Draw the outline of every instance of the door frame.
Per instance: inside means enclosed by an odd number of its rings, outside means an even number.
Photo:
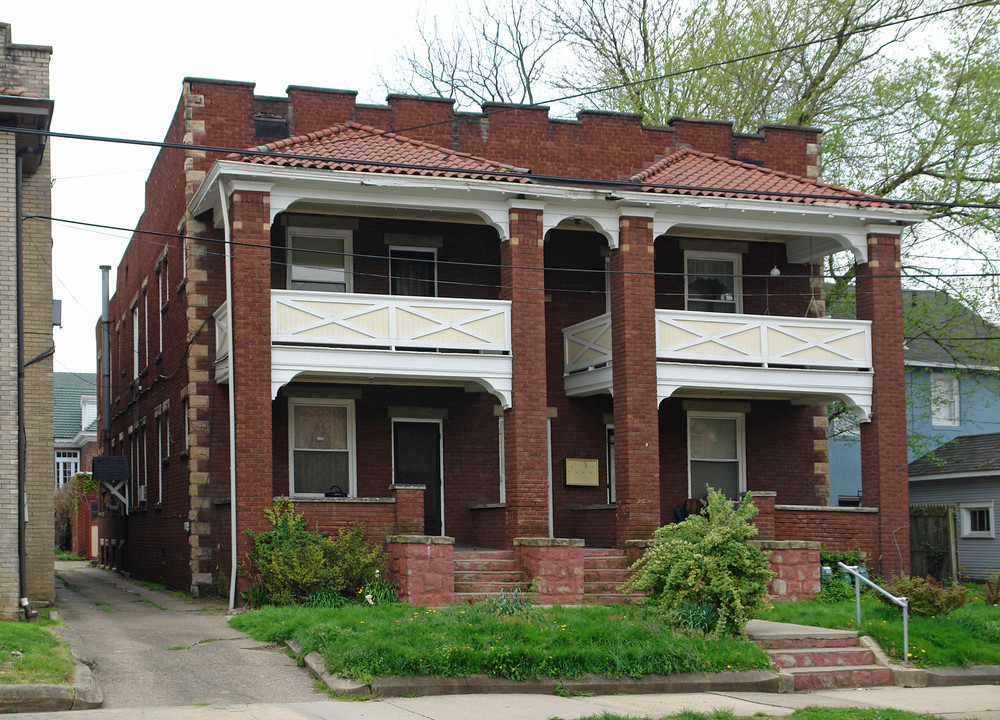
[[[445,513],[445,496],[443,438],[443,420],[400,416],[391,418],[391,446],[392,484],[396,482],[396,423],[417,424],[433,424],[438,426],[438,478],[440,490],[439,499],[439,511],[441,519],[441,536],[446,536]]]

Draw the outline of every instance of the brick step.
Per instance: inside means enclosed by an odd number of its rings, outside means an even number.
[[[509,560],[513,561],[515,556],[513,550],[466,550],[464,551],[454,551],[453,556],[456,561],[461,560],[480,560],[484,559]]]
[[[645,595],[639,594],[627,594],[611,592],[595,593],[585,592],[581,603],[585,605],[605,605],[628,604],[637,604],[642,602],[646,599]]]
[[[844,631],[840,637],[790,637],[756,638],[757,644],[766,650],[805,649],[847,647],[854,647],[858,645],[857,633],[852,631]]]
[[[610,568],[594,569],[584,569],[584,582],[616,582],[620,584],[624,583],[632,574],[626,569],[614,569]]]
[[[616,569],[627,570],[630,565],[627,557],[619,555],[619,556],[584,557],[584,569]]]
[[[456,567],[455,576],[455,582],[470,583],[480,582],[491,583],[512,583],[518,585],[525,583],[524,575],[520,570],[502,571],[478,571],[460,572]]]
[[[459,572],[521,572],[518,564],[512,559],[467,559],[455,560],[454,564],[456,573]]]
[[[840,688],[889,686],[894,684],[891,669],[880,665],[859,665],[857,666],[846,666],[821,670],[810,668],[790,668],[783,671],[794,676],[794,691],[802,692]]]
[[[456,597],[461,594],[469,594],[498,595],[504,593],[513,593],[516,589],[520,589],[522,593],[526,592],[529,588],[530,584],[522,580],[514,582],[462,582],[456,579],[454,586]]]
[[[769,652],[773,662],[780,668],[817,668],[876,665],[877,661],[871,649],[859,647],[845,647],[843,648],[778,650],[773,650]]]
[[[620,591],[621,583],[620,582],[584,582],[584,594],[627,594]]]

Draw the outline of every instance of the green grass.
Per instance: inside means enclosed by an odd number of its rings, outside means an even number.
[[[57,547],[54,549],[55,559],[62,561],[83,561],[88,559]]]
[[[136,584],[147,589],[154,591],[164,591],[165,589],[164,585],[158,583],[147,581],[139,580],[135,580]]]
[[[29,623],[14,621],[0,623],[0,684],[69,684],[74,680],[75,667],[69,646],[53,635],[51,629],[59,624],[48,619],[48,611],[42,609],[38,621]]]
[[[902,651],[902,612],[900,608],[887,605],[872,597],[862,596],[861,634],[872,636],[895,662],[901,662],[905,659],[919,667],[986,665],[1000,664],[1000,608],[985,605],[978,597],[963,607],[942,616],[921,616],[911,614],[909,620],[909,648],[907,652]],[[856,630],[854,600],[828,604],[816,601],[804,602],[774,603],[774,611],[765,619],[840,629]]]
[[[839,708],[805,707],[783,718],[795,720],[942,720],[936,716],[906,711],[880,708]],[[684,711],[674,715],[664,716],[658,720],[737,720],[745,716],[735,716],[728,711],[717,710],[711,713]],[[624,716],[608,712],[600,714],[582,717],[577,720],[654,720],[647,717]],[[764,719],[773,717],[758,713],[751,717]],[[561,720],[559,717],[551,720]]]
[[[699,633],[679,633],[666,626],[661,619],[642,606],[536,608],[510,616],[498,615],[481,606],[457,605],[445,608],[414,608],[406,603],[375,606],[350,605],[339,608],[268,607],[231,618],[230,625],[258,639],[272,642],[297,641],[305,653],[316,651],[322,655],[330,672],[368,682],[374,677],[396,675],[465,676],[478,673],[517,680],[528,678],[574,678],[590,672],[612,677],[640,677],[645,675],[769,668],[768,655],[752,643],[731,639],[707,638]]]

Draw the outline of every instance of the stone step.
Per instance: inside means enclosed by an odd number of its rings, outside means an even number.
[[[795,668],[818,668],[877,665],[874,653],[869,648],[855,647],[835,648],[776,650],[769,651],[772,661],[779,667],[788,669]]]
[[[455,550],[452,556],[456,559],[463,558],[485,558],[514,559],[514,551],[509,549],[488,549],[486,550]]]
[[[625,569],[608,568],[596,569],[585,568],[584,573],[584,582],[615,582],[619,584],[623,583],[632,575],[629,571]]]
[[[804,649],[857,647],[858,643],[857,634],[849,631],[843,631],[847,634],[841,637],[771,637],[767,638],[751,637],[758,645],[768,650]]]
[[[644,595],[640,594],[627,594],[611,592],[603,593],[590,593],[585,591],[582,601],[583,605],[605,605],[628,604],[637,604],[642,602],[646,599]]]
[[[622,555],[616,556],[607,556],[589,557],[585,556],[584,561],[584,569],[616,569],[627,570],[630,565],[628,558]]]
[[[803,668],[790,668],[783,671],[794,676],[794,691],[799,692],[804,692],[837,688],[866,687],[888,686],[893,685],[893,676],[890,668],[879,665],[859,665],[825,669]]]
[[[479,581],[467,582],[463,582],[456,579],[454,586],[456,596],[463,594],[469,594],[498,595],[504,593],[512,593],[516,590],[520,590],[523,595],[529,588],[530,584],[522,580],[515,582],[485,582]]]
[[[466,559],[462,558],[454,561],[456,572],[520,572],[520,568],[514,559],[504,559],[476,558]]]
[[[512,583],[519,586],[525,582],[524,574],[520,570],[502,571],[472,571],[460,572],[456,567],[455,578],[455,582],[471,583],[480,582],[490,583],[494,584],[499,583]]]
[[[464,591],[460,592],[456,591],[454,595],[456,603],[474,604],[489,599],[494,599],[501,596],[501,592],[492,592]]]

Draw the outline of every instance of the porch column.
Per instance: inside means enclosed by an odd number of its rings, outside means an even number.
[[[515,537],[548,537],[548,473],[544,266],[542,215],[541,208],[514,207],[509,211],[510,237],[501,247],[501,278],[503,299],[511,301],[512,367],[512,407],[505,412],[504,429],[506,487],[506,538],[509,545]]]
[[[871,422],[860,424],[863,505],[879,507],[879,517],[875,554],[881,558],[882,576],[909,572],[909,508],[905,398],[899,234],[868,234],[869,262],[857,266],[857,317],[872,322],[872,356],[874,379]]]
[[[615,433],[616,543],[623,548],[628,540],[648,538],[660,524],[658,422],[655,335],[654,241],[651,217],[623,216],[620,220],[619,247],[612,252],[610,278],[613,358],[613,398]]]
[[[245,558],[249,540],[241,531],[249,527],[258,532],[268,529],[262,512],[271,506],[273,494],[272,475],[272,421],[270,319],[270,233],[269,192],[237,190],[230,197],[231,238],[234,244],[232,255],[232,303],[229,313],[233,343],[229,382],[233,383],[235,398],[235,417],[230,419],[235,428],[237,490],[236,495],[238,558]]]

